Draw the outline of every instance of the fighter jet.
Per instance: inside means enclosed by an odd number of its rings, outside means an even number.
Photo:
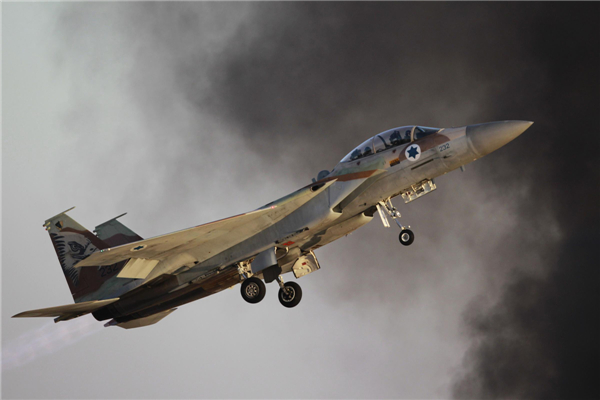
[[[489,154],[516,138],[533,124],[528,121],[502,121],[452,128],[436,128],[410,125],[387,130],[369,138],[349,153],[330,171],[321,171],[311,184],[254,211],[145,240],[115,219],[103,223],[90,232],[66,214],[68,210],[48,219],[44,225],[49,234],[75,303],[67,305],[23,312],[13,317],[55,317],[55,322],[68,320],[90,313],[99,321],[107,321],[105,326],[117,326],[128,329],[155,324],[182,305],[216,293],[240,283],[242,299],[251,304],[259,303],[266,295],[266,283],[276,282],[280,304],[289,308],[298,305],[302,297],[302,290],[296,282],[284,282],[282,275],[292,272],[296,279],[321,269],[314,250],[345,236],[369,222],[378,214],[385,227],[390,227],[389,218],[399,226],[399,242],[405,246],[412,244],[415,236],[409,227],[400,223],[400,213],[392,203],[392,199],[399,196],[406,204],[436,190],[434,179]]]

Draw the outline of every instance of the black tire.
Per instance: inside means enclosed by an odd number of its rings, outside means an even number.
[[[278,295],[279,300],[281,304],[285,307],[290,308],[294,307],[299,304],[302,297],[302,292],[301,288],[297,283],[293,282],[288,282],[284,284],[284,285],[288,292],[286,293],[280,288]]]
[[[407,246],[413,243],[414,239],[414,235],[412,231],[408,229],[405,229],[401,231],[399,235],[399,239],[400,243],[406,246]]]
[[[251,277],[243,281],[241,287],[241,294],[244,300],[249,303],[254,304],[258,303],[264,299],[266,292],[266,287],[262,280],[255,277]]]

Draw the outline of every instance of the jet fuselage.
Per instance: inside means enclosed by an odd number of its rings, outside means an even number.
[[[107,307],[111,312],[103,317],[116,317],[116,321],[145,317],[206,296],[238,283],[242,278],[238,272],[238,263],[251,259],[261,252],[276,248],[283,254],[282,273],[290,272],[293,261],[300,255],[313,250],[344,236],[370,221],[376,212],[377,205],[401,194],[409,199],[420,183],[426,182],[467,164],[497,149],[521,134],[532,123],[523,121],[505,121],[443,129],[427,133],[418,139],[415,131],[418,127],[397,128],[399,132],[411,128],[410,141],[392,146],[394,132],[388,135],[392,140],[372,138],[370,151],[367,144],[363,155],[354,159],[345,158],[331,172],[308,186],[317,190],[325,184],[330,184],[326,189],[286,217],[252,237],[198,264],[188,264],[195,258],[193,250],[163,261],[143,282],[147,282],[167,273],[174,274],[153,287],[133,296],[122,293],[107,293],[106,297],[122,296],[121,300]],[[211,288],[195,286],[194,281],[216,269],[220,268]],[[293,193],[263,207],[275,207],[296,195]],[[289,261],[286,266],[285,257],[290,254]],[[261,271],[254,271],[255,275],[261,277]],[[381,146],[377,147],[376,140],[381,140]]]
[[[49,235],[76,304],[26,311],[15,317],[55,317],[56,322],[71,319],[91,312],[97,320],[113,319],[105,325],[116,325],[128,329],[154,324],[174,311],[175,307],[210,295],[241,282],[241,295],[248,303],[259,303],[267,292],[264,284],[277,280],[279,287],[279,301],[286,307],[295,307],[303,296],[300,286],[294,282],[284,282],[281,275],[292,271],[297,279],[321,268],[313,251],[346,235],[372,220],[377,212],[384,226],[390,227],[387,215],[400,226],[399,242],[406,246],[414,241],[414,233],[399,222],[400,214],[390,201],[398,196],[408,203],[436,189],[434,178],[463,166],[501,147],[523,133],[533,123],[525,121],[503,121],[455,128],[440,129],[417,126],[405,126],[385,131],[366,140],[340,161],[332,171],[321,171],[312,183],[255,211],[144,240],[114,218],[96,227],[94,235],[63,212],[48,219],[44,225]]]

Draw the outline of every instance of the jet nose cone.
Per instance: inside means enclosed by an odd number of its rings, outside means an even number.
[[[503,146],[520,135],[534,123],[530,121],[500,121],[467,126],[466,131],[467,138],[472,148],[479,157],[486,155]]]

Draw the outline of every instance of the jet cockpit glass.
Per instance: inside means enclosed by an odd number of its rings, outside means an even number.
[[[370,155],[373,154],[373,138],[370,138],[364,142],[360,145],[343,158],[341,162],[345,162],[357,160]]]
[[[440,128],[436,128],[419,126],[403,126],[385,131],[367,140],[343,158],[341,162],[345,162],[354,161],[386,150],[394,147],[409,143],[413,140],[417,140],[440,131]]]
[[[440,131],[440,128],[424,127],[420,126],[416,126],[415,128],[414,135],[414,140],[417,140],[423,137],[430,135],[439,131]]]
[[[406,126],[393,129],[386,131],[374,136],[374,149],[376,153],[378,153],[397,146],[410,142],[411,138],[412,126]]]
[[[411,142],[411,134],[414,126],[404,126],[383,132],[369,139],[356,148],[343,158],[341,162],[345,162],[354,161],[359,159],[388,149],[403,144]]]

